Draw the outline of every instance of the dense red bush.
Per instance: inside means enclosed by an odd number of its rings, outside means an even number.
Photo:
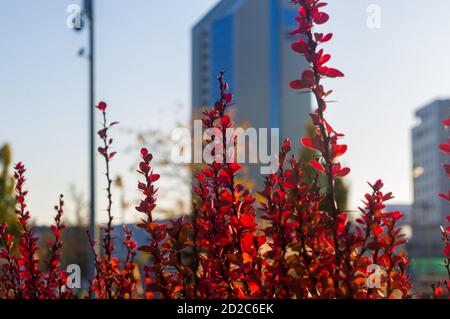
[[[383,194],[381,180],[371,185],[372,193],[365,195],[365,207],[361,208],[361,216],[355,225],[348,221],[348,216],[337,208],[335,201],[334,180],[348,174],[350,169],[342,167],[336,159],[345,153],[347,146],[338,142],[343,135],[336,132],[324,118],[326,107],[325,98],[331,94],[324,89],[320,82],[322,78],[343,76],[342,72],[324,65],[331,57],[318,47],[331,39],[331,35],[312,34],[313,25],[326,22],[328,16],[321,11],[323,3],[299,1],[298,27],[292,34],[302,35],[293,46],[294,50],[304,55],[311,66],[290,84],[293,88],[313,91],[318,107],[311,116],[316,129],[315,137],[302,139],[303,145],[317,153],[317,158],[309,164],[327,176],[326,194],[322,193],[317,181],[311,185],[302,182],[302,164],[287,154],[292,147],[287,139],[283,144],[279,158],[279,170],[266,178],[265,187],[261,194],[263,200],[259,208],[266,226],[258,229],[256,214],[258,207],[252,194],[242,185],[237,183],[235,178],[242,167],[233,158],[225,163],[226,151],[235,145],[227,145],[226,140],[213,137],[206,143],[215,143],[216,160],[196,174],[194,218],[192,223],[179,219],[170,227],[154,221],[152,215],[155,205],[156,191],[154,183],[159,178],[150,167],[152,157],[146,149],[141,150],[142,161],[139,165],[139,173],[145,178],[138,186],[145,196],[136,210],[146,215],[140,226],[148,232],[151,238],[150,245],[138,248],[151,256],[151,265],[146,267],[147,297],[175,298],[287,298],[354,297],[358,298],[407,297],[411,286],[405,273],[408,262],[406,255],[396,249],[405,242],[395,224],[402,215],[398,212],[383,212],[384,202],[392,198],[391,193]],[[203,124],[205,129],[215,129],[225,136],[225,131],[234,124],[227,112],[232,98],[222,72],[217,78],[220,95],[213,108],[203,111]],[[379,288],[367,288],[366,281],[369,266],[375,264],[387,270]],[[183,254],[193,246],[194,262],[189,265],[183,261]],[[328,201],[331,212],[321,211],[318,207],[322,201]]]
[[[444,244],[445,267],[447,271],[449,278],[447,281],[437,283],[433,288],[435,298],[440,298],[445,295],[450,299],[450,226],[445,227],[441,227],[441,231]],[[447,155],[450,155],[450,137],[447,142],[439,145],[441,152]],[[439,196],[450,203],[450,189],[447,194],[439,194]],[[444,169],[448,177],[450,178],[450,164],[444,164]],[[443,121],[443,124],[447,129],[450,125],[450,117]],[[448,223],[450,223],[450,214],[446,218]]]
[[[26,199],[28,192],[24,187],[26,182],[25,175],[26,170],[22,162],[15,165],[15,171],[14,176],[16,183],[15,189],[17,206],[16,213],[18,217],[21,233],[18,243],[18,254],[14,254],[13,250],[14,242],[14,238],[8,231],[7,225],[3,224],[0,225],[0,239],[3,246],[0,250],[0,260],[4,261],[0,266],[0,296],[7,298],[41,299],[52,298],[67,298],[71,296],[71,290],[66,286],[67,276],[67,272],[61,269],[60,260],[62,244],[61,231],[65,226],[61,223],[61,219],[63,212],[63,198],[61,194],[58,206],[55,206],[56,214],[54,219],[56,223],[51,228],[54,238],[53,240],[49,240],[50,259],[47,264],[47,272],[41,271],[39,267],[40,261],[38,257],[38,239],[34,234],[29,223],[30,213],[27,209]]]
[[[293,89],[313,92],[318,108],[310,115],[316,132],[313,137],[301,139],[301,143],[315,154],[315,159],[308,163],[317,173],[325,176],[326,184],[322,186],[316,177],[311,184],[304,181],[303,163],[290,154],[291,142],[285,139],[279,153],[278,171],[266,176],[260,202],[235,178],[242,168],[233,157],[225,163],[226,152],[235,145],[227,145],[226,140],[213,137],[207,142],[214,143],[216,160],[202,168],[195,175],[193,214],[173,221],[168,226],[154,219],[153,212],[156,205],[157,190],[155,183],[160,177],[151,169],[152,156],[146,148],[142,149],[138,171],[142,178],[137,187],[142,193],[142,199],[136,209],[143,216],[139,225],[149,236],[148,243],[137,248],[130,230],[125,228],[126,260],[120,261],[114,254],[113,224],[110,164],[115,154],[111,149],[112,141],[107,135],[114,123],[108,124],[106,117],[107,104],[102,101],[97,107],[103,116],[103,125],[98,134],[104,144],[98,150],[105,160],[108,204],[107,208],[108,222],[102,230],[102,253],[98,255],[95,241],[89,237],[94,256],[96,275],[92,278],[89,291],[92,298],[361,298],[409,298],[411,287],[407,274],[408,258],[399,248],[405,241],[396,223],[403,215],[399,212],[385,212],[385,202],[393,198],[392,194],[383,192],[383,183],[379,180],[370,185],[370,191],[364,198],[359,217],[352,223],[349,215],[337,207],[335,197],[335,180],[349,174],[350,169],[341,165],[337,158],[345,154],[348,147],[340,142],[344,135],[337,132],[325,118],[326,100],[333,92],[323,87],[322,79],[344,76],[342,72],[326,65],[331,57],[321,46],[332,39],[332,34],[313,33],[314,27],[327,21],[329,17],[323,10],[326,4],[316,0],[296,0],[298,7],[297,27],[291,34],[300,36],[291,49],[305,57],[310,66],[289,84]],[[29,214],[26,210],[24,183],[24,166],[19,163],[16,167],[18,214],[22,229],[18,256],[13,253],[13,239],[4,224],[0,228],[0,236],[5,246],[1,250],[0,258],[5,261],[1,266],[1,294],[9,298],[53,298],[70,297],[70,290],[65,289],[66,272],[60,270],[61,229],[62,200],[57,208],[56,223],[52,228],[55,239],[50,248],[51,254],[48,274],[41,273],[38,266],[36,239],[27,225]],[[217,78],[220,95],[214,106],[203,112],[203,126],[220,132],[224,137],[227,129],[234,125],[227,111],[233,99],[222,72]],[[144,268],[144,294],[137,291],[138,280],[134,277],[136,249],[150,257]],[[370,285],[366,279],[379,276],[379,285]],[[383,269],[384,273],[372,274],[373,266]],[[444,233],[447,243],[446,253],[448,258],[448,228]],[[325,203],[332,209],[322,210],[320,203]]]
[[[182,262],[182,251],[188,244],[187,230],[190,228],[190,224],[186,224],[183,217],[171,222],[171,226],[154,221],[152,214],[153,210],[156,206],[156,188],[154,184],[159,178],[159,174],[154,174],[151,168],[152,155],[144,147],[141,151],[142,160],[139,164],[139,168],[138,172],[143,176],[144,181],[138,183],[138,188],[142,191],[144,198],[135,209],[146,216],[138,226],[145,230],[149,235],[149,240],[150,244],[139,247],[140,251],[150,254],[151,258],[151,264],[145,266],[144,270],[145,274],[145,286],[146,290],[145,297],[150,298],[156,297],[163,298],[177,298],[182,294],[187,297],[193,297],[193,287],[188,281],[189,277],[193,276],[191,269],[185,266]]]

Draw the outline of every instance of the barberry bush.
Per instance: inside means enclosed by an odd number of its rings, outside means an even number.
[[[106,181],[107,203],[107,221],[106,226],[101,229],[102,235],[102,255],[96,253],[96,243],[89,233],[89,240],[94,259],[96,273],[95,277],[90,282],[89,292],[91,297],[102,299],[122,298],[127,299],[131,297],[136,285],[136,281],[134,278],[134,259],[136,255],[136,249],[137,245],[132,238],[132,231],[124,226],[125,238],[123,244],[127,250],[126,259],[121,263],[118,258],[114,256],[115,244],[115,240],[112,236],[114,229],[113,225],[112,204],[112,180],[110,176],[110,165],[111,161],[116,154],[112,149],[113,139],[108,137],[109,130],[119,122],[108,123],[106,113],[107,106],[105,102],[101,102],[96,106],[102,115],[102,127],[97,133],[102,142],[102,146],[98,147],[98,152],[104,159],[106,171],[105,175]]]
[[[434,296],[436,298],[441,298],[445,296],[450,299],[450,224],[445,227],[441,227],[442,238],[444,243],[444,267],[446,268],[449,279],[442,282],[440,282],[433,286]],[[443,154],[450,155],[450,137],[447,142],[438,146]],[[440,197],[450,203],[450,189],[447,194],[439,194]],[[444,169],[446,174],[450,179],[450,164],[446,163],[448,164],[444,164]],[[450,118],[448,118],[442,122],[447,129],[450,125]],[[447,223],[450,223],[450,215],[446,216]]]
[[[40,261],[38,257],[38,239],[34,234],[30,225],[30,213],[27,208],[26,199],[28,192],[25,188],[25,184],[26,180],[25,175],[26,169],[22,163],[17,163],[14,168],[14,176],[16,183],[15,189],[17,206],[16,211],[19,223],[19,228],[21,232],[18,242],[18,254],[13,254],[14,236],[9,233],[7,224],[0,224],[0,242],[3,246],[0,249],[0,258],[3,262],[0,265],[0,297],[6,298],[43,299],[66,298],[71,297],[71,289],[66,285],[67,281],[67,272],[61,268],[60,260],[61,254],[61,249],[63,245],[61,231],[65,227],[61,220],[64,205],[63,196],[60,197],[59,202],[55,209],[54,225],[50,226],[54,238],[48,241],[48,249],[50,253],[50,257],[46,264],[47,271],[45,272],[40,270],[39,265]]]
[[[332,34],[314,33],[315,26],[325,24],[330,17],[323,11],[326,4],[319,0],[295,0],[298,7],[297,28],[290,33],[298,38],[291,48],[308,61],[308,68],[289,84],[292,89],[313,93],[317,108],[310,114],[315,132],[313,136],[301,139],[301,143],[315,155],[309,164],[321,178],[305,181],[303,163],[291,153],[291,141],[285,139],[278,154],[278,169],[265,177],[264,186],[258,197],[238,181],[237,177],[244,165],[237,163],[233,153],[231,160],[226,152],[236,146],[213,136],[206,142],[214,144],[214,161],[197,171],[194,177],[192,214],[173,220],[168,224],[159,222],[153,215],[157,202],[157,183],[159,176],[152,168],[153,156],[148,149],[142,148],[137,170],[141,177],[137,185],[142,197],[135,210],[142,216],[138,226],[148,234],[148,242],[138,248],[130,230],[124,228],[127,254],[125,260],[119,260],[115,255],[115,240],[113,233],[112,197],[110,166],[115,155],[108,132],[116,122],[109,123],[106,117],[107,105],[103,102],[96,105],[104,120],[98,134],[103,144],[98,150],[106,165],[107,223],[102,229],[101,253],[97,252],[97,244],[92,236],[88,237],[93,251],[96,274],[90,280],[89,297],[102,299],[159,298],[410,298],[412,287],[407,274],[408,258],[401,246],[406,242],[397,224],[403,215],[399,212],[385,212],[385,202],[393,198],[391,192],[384,192],[382,180],[370,183],[358,216],[353,223],[347,212],[341,210],[336,203],[335,181],[349,174],[350,170],[338,161],[346,153],[347,147],[342,141],[344,135],[337,132],[326,118],[327,99],[333,92],[324,87],[322,79],[344,77],[342,72],[328,65],[331,55],[325,52],[324,44],[332,39]],[[25,168],[20,162],[16,167],[17,212],[22,230],[18,254],[13,253],[13,239],[4,224],[0,228],[0,236],[4,245],[0,252],[1,264],[1,295],[8,298],[71,298],[71,291],[66,285],[67,275],[60,267],[62,198],[56,209],[55,225],[51,227],[55,238],[50,245],[51,256],[46,274],[40,270],[37,254],[37,239],[28,225],[30,214],[26,209]],[[216,77],[220,94],[214,106],[202,112],[204,128],[221,132],[216,136],[226,136],[225,132],[235,124],[228,111],[233,99],[223,72]],[[148,256],[141,281],[135,276],[138,266],[135,260],[138,252]],[[446,252],[448,258],[448,228],[444,233],[447,244]],[[373,282],[367,278],[380,278]],[[144,289],[137,289],[142,284]]]

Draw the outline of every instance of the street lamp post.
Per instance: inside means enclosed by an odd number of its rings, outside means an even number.
[[[96,220],[95,209],[95,184],[96,177],[95,160],[95,114],[94,110],[95,100],[95,75],[94,65],[95,60],[94,29],[94,11],[93,0],[84,0],[84,10],[88,25],[88,58],[89,68],[88,66],[89,74],[89,105],[88,103],[89,125],[89,185],[90,198],[89,205],[89,231],[91,238],[95,241],[97,241],[97,232],[95,218]],[[90,252],[87,267],[88,278],[93,278],[95,271],[94,264],[92,260],[94,257],[91,251]]]

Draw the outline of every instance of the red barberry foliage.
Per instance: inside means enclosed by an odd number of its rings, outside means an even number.
[[[446,295],[449,300],[450,298],[450,226],[445,227],[441,227],[442,238],[444,243],[444,251],[445,265],[449,279],[443,282],[440,282],[433,286],[434,298],[441,298]],[[450,139],[448,139],[447,143],[440,144],[439,147],[443,154],[450,155]],[[450,164],[444,164],[444,169],[446,174],[450,179]],[[449,202],[450,202],[450,189],[448,194],[439,194],[439,196]],[[442,122],[447,129],[450,125],[450,118],[448,118]],[[446,216],[447,223],[450,223],[450,215]]]
[[[192,272],[195,276],[195,297],[202,298],[407,298],[411,287],[405,272],[408,260],[405,254],[396,248],[406,242],[396,225],[401,216],[400,212],[384,212],[384,202],[392,198],[392,193],[382,193],[383,182],[379,181],[371,186],[372,192],[366,195],[360,218],[355,226],[350,222],[346,213],[338,210],[335,201],[334,184],[335,178],[342,177],[350,172],[335,160],[346,152],[347,146],[337,142],[343,135],[336,132],[324,118],[326,98],[332,92],[326,92],[320,82],[323,77],[344,76],[341,72],[323,65],[331,58],[317,47],[332,37],[312,33],[313,24],[324,23],[328,16],[320,10],[325,5],[318,1],[298,1],[299,8],[298,29],[292,34],[302,34],[307,40],[300,39],[293,49],[302,53],[310,64],[310,68],[303,73],[300,79],[290,85],[295,88],[312,90],[319,108],[311,115],[317,134],[311,139],[305,138],[301,140],[305,146],[317,152],[317,158],[309,164],[327,176],[326,194],[321,193],[317,179],[311,186],[303,182],[302,164],[293,157],[287,157],[292,145],[288,139],[283,144],[279,156],[279,166],[276,172],[266,177],[265,188],[260,194],[263,198],[261,205],[262,217],[265,221],[265,227],[258,229],[255,199],[243,185],[237,183],[235,178],[241,167],[227,151],[235,149],[235,141],[227,146],[227,140],[216,136],[226,136],[226,129],[233,125],[231,117],[226,113],[233,97],[228,91],[223,72],[217,77],[220,95],[213,108],[203,111],[203,127],[221,134],[213,135],[206,143],[214,145],[211,149],[214,160],[196,175],[197,185],[193,187],[196,195],[193,228],[193,240],[196,262]],[[157,238],[152,247],[144,248],[153,255],[154,263],[151,268],[155,278],[154,287],[162,297],[172,296],[166,289],[177,292],[182,289],[166,283],[157,278],[166,278],[170,282],[176,273],[158,274],[168,262],[161,257],[171,254],[160,247],[166,236],[163,226],[147,218],[147,228],[154,228],[152,238]],[[155,199],[155,190],[152,182],[154,174],[149,167],[151,158],[147,150],[143,150],[140,171],[147,182],[138,186],[147,197],[137,209],[149,216],[154,207]],[[368,287],[366,279],[373,264],[384,270],[385,276],[380,279],[380,287]],[[330,212],[319,210],[321,201],[328,201],[332,208]],[[190,297],[182,292],[182,297]]]
[[[142,149],[138,172],[142,176],[137,185],[143,196],[136,209],[143,216],[138,226],[148,234],[148,242],[138,248],[130,229],[124,228],[127,253],[125,260],[120,262],[114,255],[114,247],[110,163],[116,153],[111,150],[112,142],[108,135],[110,129],[116,122],[108,124],[106,116],[107,104],[101,101],[97,107],[103,117],[102,129],[97,133],[104,144],[97,150],[105,160],[108,222],[102,230],[102,252],[98,255],[95,239],[89,237],[94,256],[96,273],[90,284],[90,297],[103,299],[120,298],[408,298],[412,287],[406,274],[409,259],[399,248],[405,241],[396,223],[403,215],[399,212],[385,212],[385,202],[393,198],[392,193],[384,193],[381,179],[372,184],[355,221],[337,207],[335,199],[335,181],[351,172],[337,160],[348,150],[340,141],[344,135],[335,131],[325,117],[328,96],[333,92],[324,88],[321,79],[345,76],[340,70],[326,66],[331,57],[321,46],[332,39],[332,34],[313,33],[314,27],[325,23],[330,17],[322,10],[327,4],[319,0],[294,0],[298,7],[297,28],[290,34],[300,36],[291,49],[304,56],[310,67],[289,85],[294,89],[309,91],[314,95],[318,108],[310,115],[316,131],[314,137],[300,139],[303,146],[315,152],[316,158],[307,164],[326,177],[326,185],[320,185],[320,179],[316,178],[310,183],[305,182],[302,162],[290,154],[291,142],[285,139],[279,151],[277,170],[266,176],[260,202],[235,178],[242,168],[235,158],[236,138],[225,139],[228,128],[233,126],[232,118],[227,112],[233,100],[222,71],[217,78],[220,95],[213,108],[203,111],[203,127],[219,133],[205,142],[213,146],[212,153],[214,159],[195,174],[193,215],[189,218],[182,217],[165,224],[155,219],[153,215],[157,199],[156,183],[160,176],[153,171],[151,164],[153,157],[147,148]],[[25,168],[19,162],[16,166],[17,213],[22,230],[19,243],[19,255],[13,254],[13,239],[5,225],[0,225],[0,237],[4,246],[0,251],[1,294],[8,298],[70,298],[70,291],[65,286],[67,275],[60,267],[63,198],[57,206],[47,275],[38,268],[37,239],[28,225],[30,215],[26,208],[26,192],[23,188]],[[144,268],[145,294],[139,295],[136,290],[135,266],[136,249],[150,257]],[[449,257],[448,227],[443,232],[446,243],[446,256]],[[368,279],[379,275],[379,285],[373,285]],[[372,274],[373,265],[383,270],[383,274]],[[441,149],[448,153],[450,145],[441,145]],[[331,209],[323,210],[321,203],[326,203]],[[439,295],[440,286],[435,289],[435,296]],[[440,195],[450,200],[450,195]]]
[[[89,240],[94,257],[94,261],[96,272],[95,278],[90,281],[90,295],[100,299],[109,299],[116,298],[127,299],[132,298],[135,290],[136,282],[133,274],[135,265],[134,260],[136,247],[136,243],[132,239],[132,232],[127,228],[124,229],[126,237],[123,243],[127,250],[127,256],[125,262],[121,263],[118,258],[114,256],[115,245],[114,244],[115,238],[111,237],[114,229],[112,224],[113,220],[112,209],[112,180],[110,176],[110,163],[116,152],[111,150],[113,140],[108,137],[108,131],[119,122],[108,123],[106,115],[107,105],[105,102],[101,102],[96,106],[103,116],[102,128],[98,131],[98,135],[103,142],[103,146],[99,147],[98,151],[104,159],[106,171],[105,174],[106,179],[107,205],[107,210],[108,220],[106,226],[102,228],[102,255],[97,254],[95,244],[95,240],[89,236]]]
[[[142,160],[139,164],[139,168],[138,172],[143,176],[144,181],[138,183],[138,188],[142,191],[144,198],[136,208],[137,211],[145,215],[138,226],[145,230],[149,235],[149,245],[140,246],[138,250],[149,254],[151,264],[145,266],[145,285],[146,289],[145,298],[151,299],[155,297],[164,298],[177,298],[182,292],[185,297],[192,296],[193,291],[191,286],[187,284],[187,277],[192,277],[190,270],[184,266],[181,260],[181,255],[184,249],[189,245],[186,231],[190,225],[183,223],[183,217],[173,222],[171,226],[154,221],[152,213],[156,205],[156,196],[157,190],[153,184],[159,179],[159,174],[154,174],[151,167],[152,155],[144,147],[141,151]]]
[[[214,160],[196,176],[199,185],[193,188],[199,199],[195,208],[196,212],[195,225],[195,242],[198,265],[197,296],[203,298],[219,298],[261,296],[261,264],[257,254],[260,247],[265,241],[264,237],[258,235],[256,231],[255,212],[254,204],[255,199],[243,185],[236,183],[235,178],[242,166],[236,162],[234,154],[229,155],[229,151],[234,149],[236,144],[228,146],[225,138],[227,128],[232,127],[232,119],[225,113],[232,100],[232,95],[228,92],[228,85],[224,81],[224,72],[217,77],[220,96],[212,109],[203,111],[203,123],[205,128],[218,130],[224,138],[217,139],[213,136],[206,143],[214,143],[214,155]]]
[[[18,243],[18,254],[14,254],[13,250],[14,240],[13,236],[8,232],[8,226],[4,224],[0,224],[0,237],[4,247],[0,249],[0,261],[4,261],[0,265],[0,272],[1,276],[0,287],[0,295],[6,298],[23,299],[46,299],[66,298],[71,296],[71,290],[66,287],[67,273],[60,266],[61,249],[63,244],[61,237],[61,231],[65,226],[61,223],[61,219],[63,212],[63,197],[60,198],[59,204],[56,208],[55,225],[51,226],[54,239],[49,241],[50,259],[47,264],[48,272],[44,272],[40,270],[39,265],[40,261],[38,255],[38,239],[34,234],[29,223],[30,213],[27,208],[26,198],[29,192],[24,189],[26,179],[25,176],[26,169],[22,163],[17,163],[14,168],[15,169],[14,176],[16,183],[15,189],[17,206],[16,213],[18,217],[21,234]]]
[[[50,251],[50,259],[48,265],[48,275],[46,275],[45,286],[45,298],[53,298],[55,291],[58,293],[59,298],[66,298],[71,296],[71,289],[63,289],[67,281],[67,272],[61,268],[60,260],[61,258],[61,251],[63,246],[62,235],[62,231],[65,227],[61,220],[63,213],[63,206],[64,204],[63,195],[60,195],[60,199],[58,204],[55,208],[56,214],[54,218],[55,224],[50,227],[54,238],[49,240],[48,243],[51,244]]]

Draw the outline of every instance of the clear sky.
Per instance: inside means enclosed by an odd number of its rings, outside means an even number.
[[[397,203],[412,201],[410,171],[411,163],[410,130],[414,123],[414,110],[434,99],[450,97],[450,0],[430,0],[426,2],[415,0],[330,0],[329,12],[332,20],[324,26],[336,35],[327,47],[333,56],[330,64],[342,70],[347,77],[329,82],[329,87],[335,90],[334,99],[340,102],[330,106],[328,117],[338,131],[345,133],[349,150],[343,161],[353,169],[349,179],[352,191],[352,209],[367,190],[365,182],[383,178],[387,188],[395,193]],[[77,51],[86,43],[86,34],[74,32],[66,27],[67,5],[79,2],[75,0],[1,0],[0,5],[0,141],[12,143],[14,161],[24,161],[29,170],[30,207],[37,223],[48,223],[59,192],[67,193],[71,183],[87,193],[87,65],[86,60],[77,56]],[[110,119],[119,120],[122,128],[168,128],[178,119],[186,119],[190,102],[190,28],[210,8],[216,4],[217,0],[132,0],[95,0],[97,15],[97,97],[110,103]],[[122,153],[130,141],[116,130],[116,148],[123,154],[114,161],[114,173],[128,169],[133,159]],[[381,29],[371,29],[366,26],[369,4],[377,4],[381,10]],[[128,184],[129,192],[135,192],[135,184]],[[180,114],[178,104],[185,106]],[[130,211],[130,220],[137,215]]]

